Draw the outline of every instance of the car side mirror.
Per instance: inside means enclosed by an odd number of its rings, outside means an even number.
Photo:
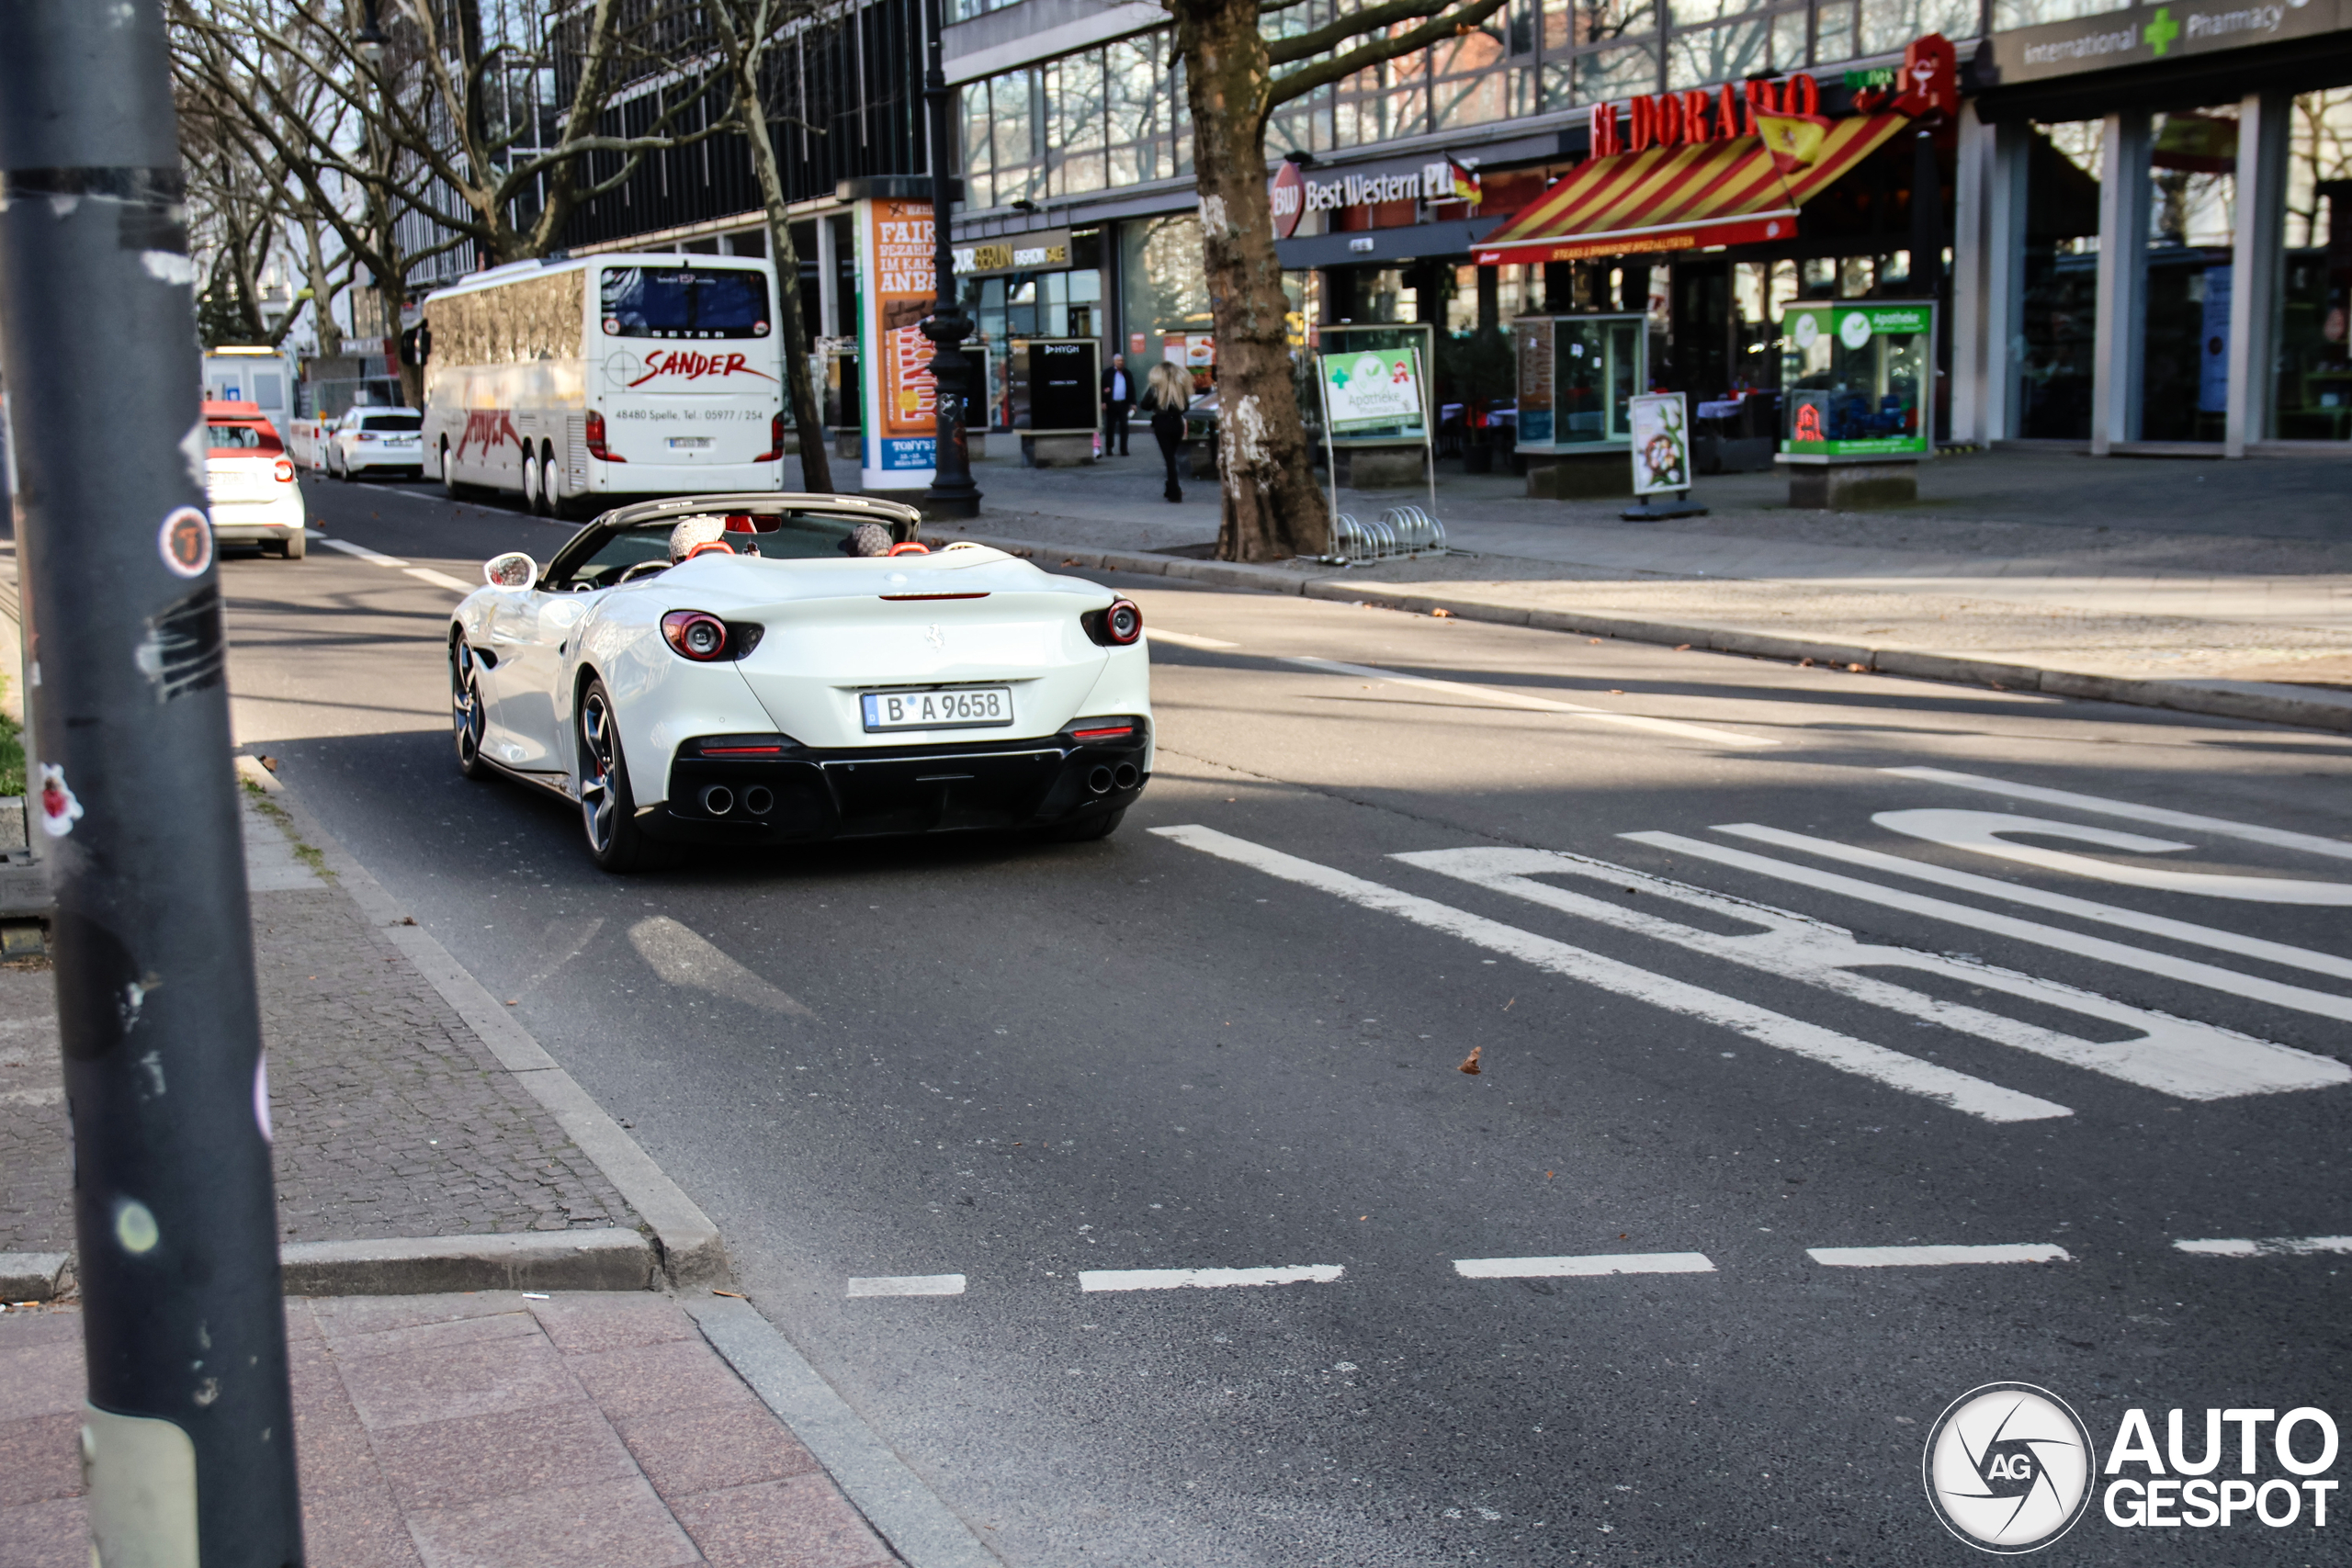
[[[527,588],[537,581],[539,572],[538,565],[527,553],[515,551],[503,554],[486,562],[482,570],[485,581],[490,586],[507,589]]]

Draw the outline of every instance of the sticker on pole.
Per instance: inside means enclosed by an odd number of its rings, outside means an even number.
[[[39,795],[43,830],[51,838],[62,838],[71,833],[74,823],[85,815],[84,807],[66,783],[62,769],[60,765],[44,763],[39,769]]]
[[[1685,399],[1681,392],[1634,395],[1628,400],[1634,493],[1643,495],[1689,491],[1691,485]]]
[[[179,577],[193,579],[199,576],[210,566],[213,557],[212,529],[204,512],[193,507],[180,507],[165,517],[159,533],[159,549],[165,565]]]

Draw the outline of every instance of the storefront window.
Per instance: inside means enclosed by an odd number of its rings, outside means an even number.
[[[1993,0],[1993,27],[1997,31],[2007,31],[2128,8],[2132,0]]]
[[[1044,194],[1035,132],[1032,116],[1035,76],[1025,69],[999,76],[989,82],[989,113],[993,121],[993,167],[996,174],[994,196],[999,203],[1007,204],[1019,199],[1035,199]]]
[[[2150,441],[2220,441],[2223,438],[2228,403],[2238,121],[2234,110],[2216,108],[2156,116],[2153,128],[2149,165],[2150,198],[2144,292],[2142,411],[2138,438]]]
[[[1769,263],[1737,263],[1733,266],[1734,363],[1731,368],[1731,389],[1768,388],[1778,385],[1781,346],[1779,323],[1787,306],[1799,298],[1797,264],[1789,260]]]
[[[1122,309],[1130,366],[1143,367],[1168,358],[1193,365],[1194,339],[1200,339],[1199,368],[1211,363],[1213,326],[1198,218],[1187,212],[1120,225]]]
[[[1858,51],[1857,43],[1856,7],[1852,0],[1823,0],[1816,6],[1815,36],[1811,60],[1816,64],[1826,64],[1855,57]]]
[[[1686,28],[1681,21],[1684,11],[1702,8],[1745,9],[1741,0],[1677,0],[1673,9],[1677,24],[1668,42],[1667,55],[1668,89],[1682,89],[1731,81],[1770,69],[1770,19],[1760,16],[1713,26]]]
[[[2103,122],[2094,120],[2034,125],[2027,154],[2027,188],[2021,298],[2010,355],[2017,383],[2017,436],[2029,439],[2087,440],[2091,434]]]
[[[1861,29],[1859,54],[1900,53],[1910,41],[1929,33],[1937,33],[1956,40],[1976,36],[1981,28],[1979,0],[1868,0],[1861,8]]]
[[[2352,312],[2352,88],[2298,96],[2290,120],[2283,271],[2272,429],[2274,439],[2352,440],[2352,355],[2347,355],[2347,312]]]

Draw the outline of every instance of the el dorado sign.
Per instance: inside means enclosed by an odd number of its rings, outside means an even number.
[[[1621,108],[1616,103],[1595,104],[1590,110],[1590,155],[1594,157],[1758,134],[1776,146],[1787,141],[1819,140],[1818,130],[1831,123],[1821,113],[1820,86],[1815,77],[1802,72],[1781,80],[1750,79],[1739,85],[1634,97]],[[1952,113],[1958,107],[1956,57],[1951,44],[1940,35],[1930,33],[1909,44],[1902,65],[1889,72],[1885,85],[1871,84],[1855,94],[1854,107],[1860,113],[1893,112],[1920,118],[1933,112]]]

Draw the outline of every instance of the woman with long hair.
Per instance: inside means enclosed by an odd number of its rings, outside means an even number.
[[[1186,369],[1164,360],[1151,369],[1139,407],[1150,412],[1150,427],[1161,451],[1166,466],[1164,498],[1172,503],[1182,500],[1175,459],[1185,435],[1185,412],[1191,400],[1192,379]]]

